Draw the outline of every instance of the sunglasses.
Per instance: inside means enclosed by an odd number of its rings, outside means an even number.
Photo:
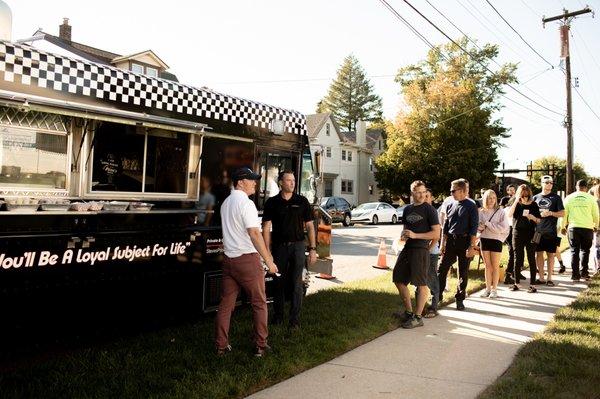
[[[547,181],[543,182],[543,184],[553,184],[553,182],[551,181]]]
[[[451,192],[449,193],[453,194],[458,191],[462,191],[462,189],[453,189],[449,191]]]

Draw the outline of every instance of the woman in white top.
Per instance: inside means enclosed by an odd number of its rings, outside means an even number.
[[[482,201],[482,207],[479,211],[479,229],[480,245],[485,266],[485,274],[486,288],[481,297],[497,298],[497,287],[499,279],[499,269],[503,246],[503,243],[506,239],[509,233],[509,228],[508,219],[503,209],[499,208],[496,193],[490,189],[483,194]]]

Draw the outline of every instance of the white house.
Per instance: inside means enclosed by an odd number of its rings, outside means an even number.
[[[375,169],[374,164],[375,157],[383,150],[383,138],[380,130],[367,131],[365,122],[357,121],[357,132],[342,132],[330,113],[321,113],[319,114],[307,115],[307,126],[310,145],[313,158],[318,151],[322,154],[322,177],[317,186],[317,195],[321,197],[332,196],[339,196],[345,198],[351,205],[357,205],[364,202],[377,201],[380,195],[374,176]]]

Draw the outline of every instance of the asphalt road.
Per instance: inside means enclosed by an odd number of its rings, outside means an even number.
[[[308,293],[312,293],[318,290],[333,287],[351,281],[377,277],[386,271],[373,268],[377,261],[380,240],[385,239],[387,250],[387,265],[393,267],[396,257],[391,248],[392,240],[398,237],[402,228],[401,225],[382,224],[378,225],[358,224],[348,227],[344,227],[340,224],[335,224],[333,229],[332,246],[333,270],[334,280],[324,280],[312,276]]]

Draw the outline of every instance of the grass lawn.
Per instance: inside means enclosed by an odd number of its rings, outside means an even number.
[[[391,271],[375,279],[354,282],[332,289],[321,291],[306,297],[303,308],[302,330],[290,335],[284,326],[271,327],[269,341],[275,353],[263,359],[255,359],[251,353],[251,316],[248,309],[238,309],[232,319],[231,340],[234,351],[223,359],[214,356],[213,341],[214,319],[209,315],[198,322],[122,339],[101,345],[96,345],[49,356],[35,362],[21,363],[12,370],[4,370],[0,375],[0,397],[41,397],[46,398],[83,397],[88,398],[121,397],[186,397],[214,398],[241,397],[276,383],[329,360],[398,327],[397,322],[389,315],[399,307],[400,300],[391,280]],[[482,271],[472,270],[469,291],[482,287]],[[450,278],[449,284],[452,291],[456,284],[455,278]],[[445,299],[446,303],[453,299],[453,294],[448,292]],[[476,261],[471,264],[476,269]]]
[[[507,398],[600,398],[600,278],[596,277],[591,282],[588,289],[584,292],[569,306],[558,311],[554,319],[542,333],[538,334],[519,351],[508,371],[480,395],[481,399]]]
[[[398,327],[397,322],[389,315],[399,307],[400,299],[391,281],[391,272],[385,272],[378,278],[350,283],[306,297],[303,307],[302,329],[291,336],[284,326],[271,327],[269,341],[275,352],[262,360],[252,357],[251,328],[251,315],[248,309],[240,309],[234,314],[230,336],[234,351],[224,358],[217,358],[214,353],[214,321],[211,315],[197,322],[152,332],[49,356],[29,362],[21,362],[10,370],[0,372],[0,397],[41,397],[46,398],[83,397],[88,398],[121,397],[184,398],[190,397],[211,398],[242,397],[276,383],[329,360]],[[476,259],[471,265],[468,291],[473,292],[483,287],[483,264],[478,271]],[[451,303],[456,283],[454,270],[448,281],[450,291],[445,293],[443,303]],[[506,264],[506,249],[502,262]]]

